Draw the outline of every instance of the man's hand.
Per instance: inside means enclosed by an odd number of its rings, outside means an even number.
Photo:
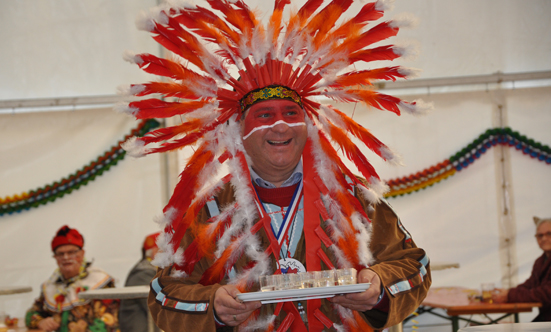
[[[508,290],[506,289],[495,289],[492,295],[492,299],[494,303],[506,303],[508,298]]]
[[[338,304],[346,308],[362,312],[373,309],[371,308],[377,304],[378,298],[381,292],[381,282],[379,276],[373,271],[369,269],[363,269],[357,274],[357,283],[371,283],[370,288],[361,293],[353,293],[336,296],[328,300],[334,303]]]
[[[61,325],[57,322],[51,317],[48,317],[41,320],[37,323],[38,328],[40,329],[48,332],[57,330],[60,326]]]
[[[236,295],[240,293],[236,287],[232,285],[226,285],[221,287],[216,291],[214,299],[214,309],[219,320],[222,320],[223,323],[229,326],[237,326],[246,320],[251,314],[255,310],[261,307],[261,301],[253,301],[245,303],[241,302]]]

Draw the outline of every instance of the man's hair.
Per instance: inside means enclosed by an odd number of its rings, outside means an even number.
[[[536,226],[536,229],[538,229],[540,225],[546,222],[551,223],[551,218],[548,218],[542,219],[535,216],[534,215],[533,219]]]

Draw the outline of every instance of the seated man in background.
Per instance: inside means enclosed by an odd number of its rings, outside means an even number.
[[[121,301],[120,316],[120,327],[122,332],[145,332],[149,331],[149,310],[147,304],[147,299],[130,299]],[[150,263],[155,257],[159,249],[155,243],[159,233],[154,233],[145,238],[142,249],[142,259],[133,267],[128,276],[126,281],[125,286],[149,285],[156,273],[156,268]],[[154,329],[158,332],[158,327]],[[154,326],[153,322],[150,323]]]
[[[85,252],[83,248],[84,238],[76,229],[72,229],[67,226],[62,226],[57,232],[51,243],[52,252],[58,266],[51,277],[42,284],[40,296],[26,314],[26,326],[31,329],[40,329],[46,331],[88,331],[92,332],[103,331],[118,331],[118,302],[114,301],[87,300],[79,299],[78,293],[89,290],[110,287],[114,287],[114,279],[101,269],[91,267],[91,263],[86,261],[84,257]]]
[[[543,305],[539,309],[539,315],[532,321],[551,321],[551,265],[550,261],[551,249],[551,218],[545,219],[534,217],[534,221],[536,225],[536,239],[539,246],[544,252],[535,262],[530,277],[522,284],[510,289],[500,290],[493,296],[494,303],[515,302],[538,302]]]

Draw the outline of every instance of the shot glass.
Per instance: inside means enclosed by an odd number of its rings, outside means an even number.
[[[260,279],[260,290],[263,292],[267,291],[271,291],[275,290],[275,283],[274,276],[272,275],[261,275],[259,279]]]
[[[357,273],[356,269],[352,268],[347,268],[345,269],[340,269],[335,271],[335,273],[338,285],[349,285],[356,284],[357,282]]]
[[[301,272],[297,274],[300,280],[300,287],[301,289],[310,288],[314,287],[314,277],[312,272]]]
[[[335,286],[335,281],[334,270],[325,270],[321,271],[315,271],[314,274],[316,287],[322,287]]]

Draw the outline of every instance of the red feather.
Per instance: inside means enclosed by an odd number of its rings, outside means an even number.
[[[143,96],[151,94],[159,93],[166,97],[173,97],[187,99],[197,99],[201,97],[190,91],[187,85],[177,83],[169,82],[151,82],[139,85],[131,85],[132,87],[137,86],[142,86],[143,88],[141,92],[134,95],[137,96]]]
[[[173,137],[180,134],[183,134],[198,130],[202,127],[203,123],[201,120],[195,119],[181,124],[177,126],[168,127],[159,129],[152,132],[147,135],[142,137],[141,139],[146,145],[155,142],[159,142],[171,139]]]
[[[368,105],[370,105],[378,109],[382,110],[384,109],[395,113],[400,116],[400,111],[398,105],[401,101],[399,98],[384,94],[381,94],[371,90],[347,90],[347,92],[356,96],[360,100],[364,102]]]
[[[185,114],[196,110],[210,103],[206,100],[183,102],[168,102],[157,99],[147,99],[130,103],[128,107],[134,107],[140,109],[135,116],[138,119],[167,118],[181,114]]]
[[[197,215],[206,203],[207,199],[206,197],[197,200],[186,208],[185,214],[182,219],[178,222],[173,224],[174,233],[171,242],[175,252],[177,250],[183,237],[188,229],[196,219]]]
[[[158,33],[158,36],[152,37],[158,42],[171,51],[179,55],[192,63],[205,72],[205,68],[201,59],[202,53],[197,54],[201,48],[197,45],[199,44],[195,37],[184,30],[180,29],[178,36],[171,30],[159,24],[157,24],[154,31]]]
[[[161,147],[157,148],[151,148],[147,154],[170,151],[171,150],[185,147],[194,143],[202,137],[208,132],[216,129],[218,125],[227,121],[231,116],[237,112],[237,110],[231,110],[224,113],[218,118],[214,121],[206,125],[199,131],[194,132],[189,134],[182,138],[174,141],[168,142],[163,143]]]
[[[396,35],[400,29],[397,27],[390,27],[391,22],[383,22],[372,28],[360,35],[350,51],[356,51],[374,43],[375,43]]]
[[[395,66],[393,67],[386,67],[369,70],[358,71],[350,73],[346,73],[342,75],[337,77],[334,84],[330,85],[333,87],[346,87],[360,85],[371,85],[371,80],[389,80],[396,81],[397,78],[403,78],[407,77],[399,72],[400,66]]]
[[[392,50],[393,45],[386,45],[388,46],[383,46],[371,49],[361,50],[350,54],[349,58],[350,64],[352,64],[358,61],[362,61],[367,62],[385,60],[393,60],[401,56],[395,53],[393,49]]]
[[[341,25],[333,34],[334,36],[338,36],[339,38],[346,37],[351,29],[356,29],[364,27],[369,21],[374,21],[379,19],[384,15],[384,11],[377,11],[375,8],[376,2],[371,2],[373,3],[368,3],[363,6],[359,13],[349,20]],[[352,27],[356,26],[356,28]]]
[[[197,243],[197,239],[195,239],[186,249],[184,253],[184,262],[183,271],[189,275],[193,271],[196,264],[202,257],[201,253],[197,250],[198,245]]]

